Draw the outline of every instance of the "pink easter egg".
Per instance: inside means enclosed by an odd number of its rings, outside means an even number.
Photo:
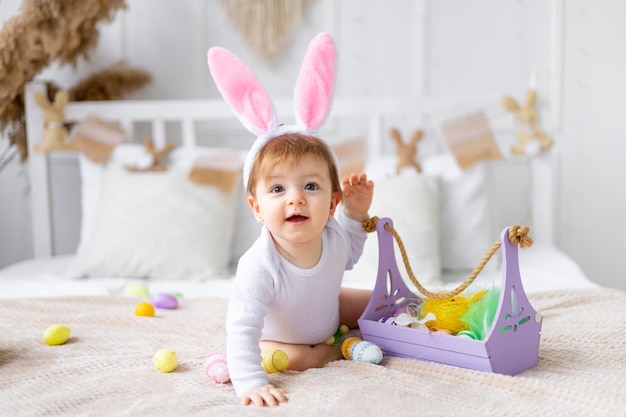
[[[222,353],[218,352],[213,353],[209,354],[205,361],[204,367],[207,377],[216,383],[227,383],[230,379],[226,360],[226,356]]]

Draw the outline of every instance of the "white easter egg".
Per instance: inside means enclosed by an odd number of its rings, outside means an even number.
[[[350,356],[352,360],[360,362],[366,362],[374,364],[378,364],[382,361],[383,355],[382,350],[375,344],[371,342],[367,341],[358,341],[351,346],[350,352]]]

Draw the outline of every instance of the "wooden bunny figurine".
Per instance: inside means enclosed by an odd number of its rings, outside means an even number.
[[[396,143],[397,147],[398,163],[396,169],[396,174],[398,175],[407,167],[412,167],[416,169],[419,174],[423,171],[417,160],[418,149],[417,148],[417,143],[423,138],[423,131],[419,130],[415,131],[411,139],[408,143],[403,143],[400,132],[393,127],[390,131],[391,138]]]
[[[531,89],[527,91],[524,105],[522,108],[515,99],[510,96],[503,96],[502,101],[504,108],[514,114],[519,125],[518,138],[518,143],[513,146],[511,151],[514,155],[535,154],[548,150],[553,144],[554,140],[546,135],[537,122],[538,117],[535,108],[537,100],[537,92]]]
[[[64,125],[65,117],[64,111],[69,99],[69,95],[67,91],[63,90],[59,90],[55,95],[54,102],[50,103],[46,95],[42,93],[35,94],[35,101],[43,109],[43,117],[45,124],[42,141],[36,144],[34,148],[38,152],[48,152],[54,150],[66,150],[74,148],[66,142],[68,132]]]
[[[165,163],[166,156],[177,146],[173,143],[169,142],[162,148],[157,150],[154,146],[152,138],[145,138],[142,143],[146,149],[146,153],[145,158],[140,159],[136,165],[129,165],[125,166],[126,170],[135,172],[140,171],[156,171],[158,172],[167,170],[167,166]]]

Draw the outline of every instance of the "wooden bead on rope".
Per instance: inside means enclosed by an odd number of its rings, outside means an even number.
[[[385,229],[391,233],[398,244],[406,270],[412,282],[421,294],[429,298],[440,299],[444,299],[454,297],[466,289],[475,279],[496,251],[500,248],[501,244],[500,240],[496,240],[467,279],[462,282],[458,287],[451,291],[445,292],[431,292],[422,286],[415,276],[410,265],[407,253],[401,238],[393,226],[389,224],[385,224]],[[528,235],[530,228],[527,226],[522,226],[515,224],[509,227],[508,234],[509,241],[513,244],[525,248],[532,246],[534,240]],[[374,216],[362,223],[362,227],[369,233],[375,231],[379,217]]]

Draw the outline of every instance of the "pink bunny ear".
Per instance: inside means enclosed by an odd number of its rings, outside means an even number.
[[[334,94],[336,65],[336,52],[333,39],[326,33],[320,33],[310,42],[305,55],[296,84],[294,99],[298,124],[303,124],[310,132],[316,132],[325,122],[330,113]]]
[[[213,47],[208,50],[208,66],[219,91],[243,125],[253,134],[260,136],[276,128],[278,124],[276,113],[273,103],[260,83],[247,66],[236,56],[226,49],[219,47]]]

